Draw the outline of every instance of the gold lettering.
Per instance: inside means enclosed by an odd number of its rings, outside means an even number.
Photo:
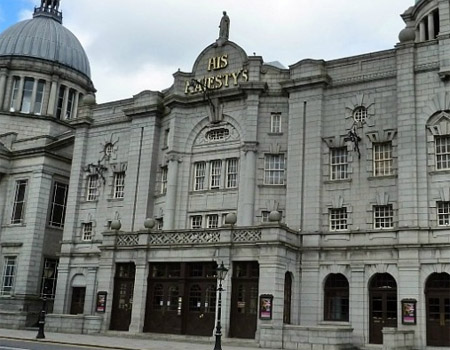
[[[185,94],[188,94],[190,91],[190,89],[189,89],[191,85],[190,81],[188,79],[185,83]]]
[[[207,83],[206,85],[208,89],[212,89],[214,88],[213,83],[214,85],[214,77],[212,76],[213,77],[208,77],[207,79]]]
[[[227,72],[224,76],[225,79],[224,86],[227,87],[229,86],[229,78],[230,74],[228,73]]]
[[[216,64],[215,57],[213,57],[209,59],[208,66],[208,71],[211,71],[213,68],[213,70],[216,69]]]
[[[243,81],[247,81],[249,80],[248,71],[249,70],[243,70],[242,73],[242,78],[245,80]]]
[[[226,68],[228,65],[228,55],[222,55],[220,59],[221,64],[220,65],[221,70],[222,68]]]
[[[222,79],[222,75],[217,75],[215,78],[215,84],[216,82],[215,87],[216,89],[220,89],[223,85]]]
[[[238,79],[242,71],[242,68],[240,71],[236,73],[237,72],[233,72],[232,75],[234,79],[234,85],[237,85],[238,83]]]

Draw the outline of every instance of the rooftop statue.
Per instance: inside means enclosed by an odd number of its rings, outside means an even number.
[[[216,41],[216,45],[218,46],[222,46],[229,39],[230,21],[229,17],[226,12],[227,11],[223,11],[223,15],[219,26],[220,30],[219,31],[219,37]]]

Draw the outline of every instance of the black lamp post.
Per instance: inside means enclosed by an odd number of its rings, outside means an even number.
[[[217,277],[219,281],[219,286],[217,290],[218,292],[218,304],[217,318],[216,331],[215,338],[216,336],[214,350],[222,350],[221,345],[221,335],[222,337],[221,328],[221,297],[223,289],[222,286],[222,282],[225,278],[228,271],[228,269],[224,266],[223,261],[219,267],[217,267]]]
[[[47,295],[48,291],[47,280],[52,276],[53,272],[54,272],[52,268],[48,266],[47,265],[44,269],[43,276],[43,287],[42,308],[39,315],[38,324],[38,333],[36,337],[38,339],[45,339],[44,329],[45,325],[45,321],[47,305]]]

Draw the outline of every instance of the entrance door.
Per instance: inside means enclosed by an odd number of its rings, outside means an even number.
[[[445,273],[434,273],[428,278],[426,286],[427,332],[427,345],[430,346],[442,346],[440,347],[450,346],[450,275]]]
[[[372,278],[369,289],[370,307],[370,323],[369,342],[373,344],[383,344],[383,340],[382,329],[385,327],[397,327],[397,288],[395,279],[390,275],[386,273],[381,274],[377,274]]]
[[[85,295],[86,289],[85,287],[73,287],[72,290],[72,298],[71,303],[70,314],[74,315],[79,314],[83,314],[84,312]]]
[[[114,283],[114,289],[110,330],[128,331],[131,320],[135,274],[135,265],[132,263],[128,263],[124,264],[116,264],[116,273]]]
[[[187,321],[186,324],[186,334],[204,336],[212,336],[214,327],[216,304],[216,285],[208,282],[203,282],[198,281],[196,282],[192,281],[187,286],[187,294],[188,302],[186,314]]]
[[[144,331],[151,332],[165,333],[180,334],[181,332],[182,311],[183,299],[180,286],[178,281],[157,281],[149,284],[149,295],[147,305],[145,324]]]
[[[230,336],[238,338],[247,338],[254,339],[257,325],[258,288],[259,278],[259,266],[257,262],[235,262],[233,265],[232,292],[231,309]]]

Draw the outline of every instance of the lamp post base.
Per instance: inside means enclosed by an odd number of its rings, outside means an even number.
[[[220,333],[216,333],[215,337],[216,337],[215,341],[215,345],[213,350],[222,350],[221,345],[221,338],[222,334]]]

